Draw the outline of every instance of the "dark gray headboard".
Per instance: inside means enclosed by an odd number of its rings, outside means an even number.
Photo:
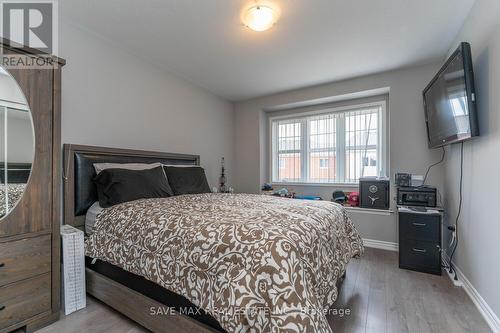
[[[93,164],[96,163],[152,163],[159,162],[165,164],[199,165],[200,159],[198,155],[192,155],[124,149],[64,144],[64,164],[63,168],[64,186],[64,223],[78,227],[83,226],[84,222],[84,217],[88,209],[97,199],[97,194],[95,185],[92,180],[96,175]]]

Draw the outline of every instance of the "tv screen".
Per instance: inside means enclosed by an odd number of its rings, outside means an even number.
[[[457,49],[425,89],[423,93],[424,99],[424,105],[429,147],[434,148],[449,144],[463,141],[479,135],[475,98],[473,68],[472,66],[470,44],[466,43],[461,43],[460,47]]]

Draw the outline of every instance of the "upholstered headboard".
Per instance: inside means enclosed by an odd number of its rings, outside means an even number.
[[[152,163],[159,162],[165,164],[177,165],[181,164],[186,165],[199,165],[200,159],[198,155],[193,155],[146,151],[136,150],[65,144],[64,147],[64,164],[63,168],[64,186],[64,223],[78,227],[84,226],[84,218],[87,210],[97,199],[97,192],[93,179],[96,175],[93,164],[96,163]]]

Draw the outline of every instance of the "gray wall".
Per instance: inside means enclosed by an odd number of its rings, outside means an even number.
[[[422,103],[422,91],[438,69],[440,63],[427,65],[394,71],[297,90],[237,103],[235,107],[235,151],[236,189],[241,192],[258,192],[262,183],[268,181],[267,114],[263,110],[275,106],[333,96],[351,94],[363,91],[386,88],[390,88],[388,109],[389,115],[390,174],[392,179],[395,171],[404,171],[424,175],[427,166],[440,158],[440,151],[428,150]],[[396,215],[385,216],[363,213],[352,213],[353,220],[364,238],[397,243]],[[294,186],[293,190],[301,194],[317,194],[329,200],[335,187],[323,186]],[[437,186],[442,190],[443,182],[442,167],[435,167],[429,177],[429,183]]]
[[[471,43],[473,55],[481,137],[466,143],[464,147],[464,184],[463,210],[459,225],[459,246],[453,260],[496,314],[500,317],[500,293],[498,285],[500,278],[500,264],[498,258],[500,239],[500,219],[498,210],[500,195],[498,191],[500,187],[500,178],[497,172],[500,161],[500,0],[477,0],[452,49],[455,49],[460,41],[467,41]],[[455,144],[449,148],[448,158],[446,162],[445,195],[445,204],[448,224],[454,224],[458,206],[459,168],[460,146]]]
[[[232,130],[233,126],[233,108],[232,104],[164,71],[114,46],[112,42],[61,21],[60,32],[60,55],[68,61],[63,70],[62,112],[62,139],[64,143],[69,143],[199,154],[211,185],[216,185],[220,168],[220,157],[226,157],[229,181],[232,181],[231,172],[233,168]]]

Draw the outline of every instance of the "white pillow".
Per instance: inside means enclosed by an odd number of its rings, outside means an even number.
[[[159,163],[153,163],[149,164],[143,163],[94,163],[93,165],[96,172],[96,174],[98,174],[104,170],[109,169],[116,169],[141,170],[145,170],[152,169],[157,167],[162,166],[162,164],[158,162]]]
[[[202,168],[201,167],[200,165],[192,165],[176,164],[162,164],[162,166],[169,167],[198,167]]]

